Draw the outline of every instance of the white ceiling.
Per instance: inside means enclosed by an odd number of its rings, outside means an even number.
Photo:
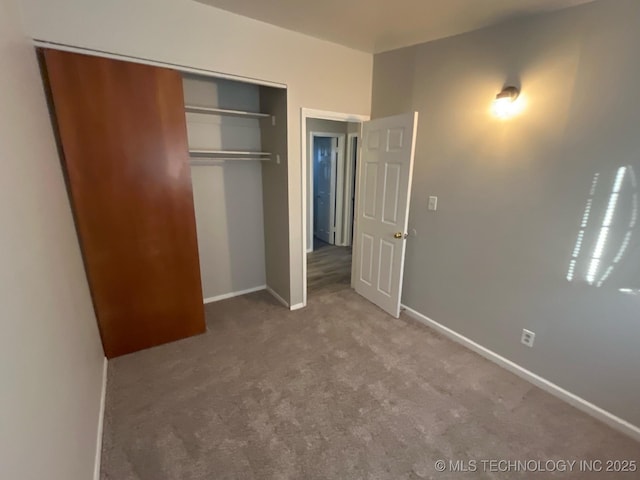
[[[501,22],[506,19],[541,12],[554,10],[589,2],[594,0],[294,0],[195,0],[203,3],[258,20],[370,53],[376,53],[458,34]]]

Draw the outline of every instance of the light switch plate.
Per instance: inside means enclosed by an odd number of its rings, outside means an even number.
[[[438,197],[436,196],[431,196],[429,197],[428,206],[428,210],[433,211],[437,210],[437,205]]]

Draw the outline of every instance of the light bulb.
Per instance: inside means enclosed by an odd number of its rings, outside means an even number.
[[[493,103],[492,109],[495,116],[499,118],[504,119],[508,118],[514,114],[514,101],[510,98],[504,97],[502,98],[497,98]]]
[[[492,105],[492,112],[495,117],[502,119],[507,119],[521,112],[524,107],[524,103],[517,87],[505,87],[496,97]]]

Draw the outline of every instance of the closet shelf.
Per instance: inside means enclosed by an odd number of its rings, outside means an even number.
[[[197,113],[215,115],[235,116],[247,118],[266,118],[272,115],[264,113],[256,112],[252,112],[239,110],[225,109],[213,107],[200,106],[194,105],[186,105],[185,108],[186,112],[191,113]]]

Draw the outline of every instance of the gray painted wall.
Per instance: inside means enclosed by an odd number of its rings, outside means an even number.
[[[3,310],[0,325],[0,477],[11,479],[85,480],[93,478],[101,395],[104,357],[66,190],[33,45],[22,31],[18,3],[11,0],[0,0],[0,168],[0,304]]]
[[[372,106],[373,118],[414,110],[420,111],[410,222],[418,235],[408,239],[403,299],[405,304],[570,391],[636,425],[640,425],[640,295],[629,294],[640,288],[640,232],[632,214],[638,203],[632,175],[640,175],[640,95],[636,92],[640,81],[640,2],[633,0],[602,1],[375,56]],[[490,104],[505,83],[520,82],[526,107],[520,116],[502,122],[489,114]],[[610,228],[592,286],[588,280],[617,173],[624,175]],[[519,342],[523,327],[537,333],[533,349]],[[428,195],[439,196],[439,209],[433,212],[426,209]],[[581,227],[587,201],[591,196],[592,206],[586,229]],[[568,273],[573,254],[578,253],[572,281]],[[575,252],[579,231],[584,230],[580,252]],[[591,193],[594,175],[598,174],[598,183]],[[612,266],[609,277],[596,286]],[[631,239],[624,249],[625,235]]]
[[[307,120],[307,139],[311,132],[333,133],[340,134],[348,134],[350,122],[346,122],[327,120],[323,119],[309,118]]]
[[[263,162],[262,185],[264,220],[264,236],[267,286],[287,302],[291,303],[291,288],[292,264],[290,260],[290,214],[288,185],[289,165],[287,151],[287,90],[265,87],[260,87],[260,101],[261,111],[268,113],[275,117],[275,126],[271,118],[261,119],[262,131],[262,149],[272,153],[271,161]],[[279,163],[276,156],[279,155]]]
[[[262,191],[262,161],[231,160],[213,165],[191,167],[203,293],[205,299],[265,285],[265,260]],[[261,150],[261,135],[259,121],[255,119],[187,113],[187,124],[189,147],[194,148],[257,151]],[[186,76],[183,81],[185,100],[187,104],[251,111],[259,111],[259,88],[252,84],[202,77]]]

